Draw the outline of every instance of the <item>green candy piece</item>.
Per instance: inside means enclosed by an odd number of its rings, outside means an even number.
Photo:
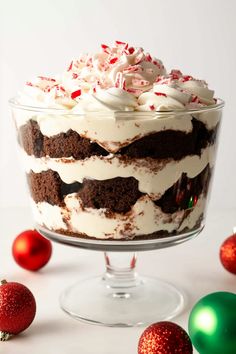
[[[190,314],[188,326],[189,330],[189,334],[193,344],[200,354],[236,354],[236,295],[228,292],[217,292],[207,295],[198,301],[193,308]]]
[[[192,208],[194,203],[193,201],[193,197],[191,196],[188,203],[188,208]]]

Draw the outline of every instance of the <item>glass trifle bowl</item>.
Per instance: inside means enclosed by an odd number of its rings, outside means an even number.
[[[61,308],[75,318],[93,323],[111,326],[125,326],[144,325],[160,320],[173,318],[183,307],[184,298],[180,291],[169,283],[156,279],[139,277],[135,270],[137,251],[152,250],[176,245],[197,235],[204,228],[207,205],[215,162],[219,128],[224,102],[218,99],[214,104],[193,109],[179,110],[140,112],[115,111],[78,113],[61,109],[29,106],[20,104],[15,98],[10,102],[17,129],[21,160],[26,172],[30,195],[30,199],[36,227],[41,234],[54,241],[90,250],[105,251],[106,273],[102,276],[76,283],[64,291],[60,298]]]

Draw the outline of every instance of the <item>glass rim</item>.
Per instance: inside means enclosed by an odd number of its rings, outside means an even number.
[[[199,113],[213,111],[223,108],[226,102],[220,98],[216,98],[216,103],[208,106],[204,106],[197,108],[183,110],[179,109],[178,110],[158,111],[123,111],[119,110],[101,111],[90,111],[82,113],[77,113],[70,109],[66,109],[45,107],[40,107],[21,104],[17,101],[15,96],[8,101],[9,105],[13,108],[17,108],[22,110],[41,113],[56,114],[75,116],[83,116],[96,114],[99,115],[110,115],[112,114],[120,116],[126,115],[127,116],[146,116],[150,117],[161,116],[165,117],[171,114],[174,115],[178,115]]]

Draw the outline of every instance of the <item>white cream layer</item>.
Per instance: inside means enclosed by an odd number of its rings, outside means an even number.
[[[178,161],[170,160],[164,162],[152,159],[130,159],[126,162],[118,157],[111,155],[105,157],[101,156],[94,156],[81,160],[75,160],[72,158],[59,158],[61,159],[46,157],[38,158],[28,155],[22,150],[22,157],[26,172],[34,171],[36,174],[50,169],[58,173],[62,181],[68,184],[75,182],[82,183],[85,178],[101,180],[111,179],[117,177],[133,177],[138,180],[140,192],[149,194],[153,199],[157,199],[181,177],[182,173],[186,173],[189,178],[193,178],[199,174],[208,164],[213,167],[215,159],[215,144],[204,149],[200,157],[198,155],[188,156]]]
[[[71,232],[84,234],[88,236],[103,239],[111,238],[115,239],[132,238],[136,236],[147,235],[159,231],[167,231],[170,233],[176,230],[183,230],[186,226],[191,230],[195,225],[205,208],[205,197],[201,197],[187,218],[183,221],[184,215],[184,211],[179,211],[172,214],[163,213],[160,208],[151,201],[148,196],[144,196],[139,199],[129,212],[123,215],[115,213],[111,216],[106,216],[106,210],[102,209],[82,208],[80,199],[74,194],[69,194],[65,199],[66,207],[53,206],[45,202],[36,203],[32,200],[32,205],[34,217],[36,222],[52,230],[65,230]]]

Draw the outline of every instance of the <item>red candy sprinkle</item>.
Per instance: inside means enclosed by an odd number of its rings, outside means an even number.
[[[153,60],[153,64],[157,66],[158,66],[159,70],[161,67],[159,63],[155,60]],[[164,68],[165,67],[162,68],[163,70]]]
[[[194,96],[192,99],[192,103],[193,102],[199,103],[199,99],[198,96]]]
[[[73,61],[72,60],[67,70],[68,71],[72,70],[73,65]]]
[[[168,96],[164,93],[158,92],[154,92],[155,95],[160,96],[166,97]]]
[[[123,84],[122,82],[123,76],[122,78],[122,73],[120,72],[118,72],[116,76],[115,87],[118,88]]]
[[[135,50],[133,47],[129,47],[131,48],[128,48],[129,54],[133,54]]]
[[[107,54],[109,54],[110,50],[109,46],[105,45],[106,44],[101,44],[101,47],[103,51]]]
[[[60,86],[57,88],[63,92],[66,92],[65,88],[63,86]]]
[[[146,60],[150,62],[152,61],[152,58],[150,54],[148,52],[146,55]]]
[[[123,90],[126,90],[126,81],[124,80],[122,87]]]
[[[52,82],[56,82],[56,80],[52,78],[42,76],[38,76],[39,79]]]
[[[26,82],[26,85],[29,86],[33,87],[33,84],[30,82]]]
[[[126,45],[126,43],[121,41],[117,41],[116,39],[115,43],[118,45]]]
[[[50,86],[46,86],[43,91],[46,92],[50,92],[51,91],[51,87]]]
[[[117,62],[118,58],[116,57],[112,58],[109,62],[111,64],[113,64]]]
[[[143,68],[139,65],[129,65],[127,68],[123,69],[123,73],[134,72],[139,72],[143,71]]]
[[[74,99],[79,96],[81,95],[81,90],[79,90],[81,89],[77,90],[71,93],[71,98]]]
[[[191,77],[193,76],[186,75],[184,76],[183,77],[183,82],[189,81],[194,78]]]
[[[150,110],[155,110],[155,106],[153,105],[151,105],[149,106]]]
[[[78,78],[78,74],[74,73],[72,75],[73,79],[77,79]]]
[[[138,96],[142,93],[143,93],[142,90],[139,89],[129,88],[127,89],[126,90],[126,91],[135,95]]]
[[[194,196],[193,205],[195,206],[197,204],[198,198],[197,196]]]

